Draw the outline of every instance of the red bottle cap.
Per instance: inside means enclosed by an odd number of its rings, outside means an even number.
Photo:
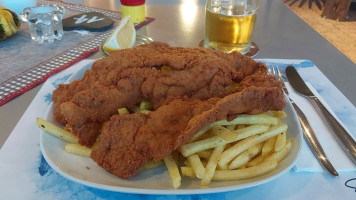
[[[138,6],[144,4],[145,4],[145,0],[120,0],[121,4],[127,6]]]

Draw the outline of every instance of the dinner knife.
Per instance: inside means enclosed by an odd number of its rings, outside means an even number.
[[[296,70],[293,66],[288,66],[286,69],[286,74],[287,78],[291,85],[296,91],[304,96],[311,102],[314,107],[322,117],[343,149],[349,157],[354,163],[356,166],[356,143],[354,139],[333,116],[307,86]]]

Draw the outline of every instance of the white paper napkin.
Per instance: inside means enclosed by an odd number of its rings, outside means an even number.
[[[286,83],[291,99],[299,106],[306,116],[327,156],[335,168],[338,172],[347,171],[356,171],[356,167],[351,160],[346,154],[338,143],[336,139],[331,132],[326,124],[318,113],[309,101],[304,97],[295,92],[290,85]],[[312,152],[305,139],[303,138],[302,142],[302,146],[299,157],[294,168],[295,171],[314,172],[323,172],[325,171]],[[307,83],[308,86],[313,92],[320,100],[327,109],[335,116],[336,116],[333,112],[325,102],[311,85]],[[346,130],[348,129],[344,126],[343,126]]]

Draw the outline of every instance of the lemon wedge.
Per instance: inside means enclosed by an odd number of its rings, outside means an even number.
[[[111,53],[118,50],[122,49],[131,48],[134,46],[136,38],[136,31],[129,15],[121,20],[117,26],[106,41],[103,46],[103,49],[108,52]]]

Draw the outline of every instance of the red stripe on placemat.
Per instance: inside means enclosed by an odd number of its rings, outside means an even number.
[[[41,78],[34,81],[29,84],[23,88],[15,92],[11,93],[0,100],[0,106],[2,106],[14,98],[27,92],[39,84],[43,83],[44,82],[51,76],[63,70],[68,68],[74,64],[84,59],[89,56],[89,55],[98,51],[98,47],[95,48],[89,51],[87,51],[83,53],[77,58],[70,62],[66,64],[51,71]],[[39,66],[41,63],[35,66],[35,67]]]

